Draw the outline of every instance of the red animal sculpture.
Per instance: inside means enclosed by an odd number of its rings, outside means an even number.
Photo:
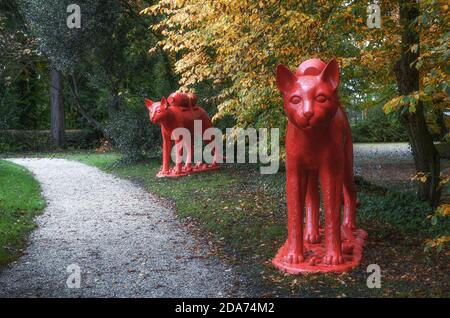
[[[288,218],[288,239],[273,260],[273,264],[284,271],[294,274],[305,272],[340,272],[349,270],[360,263],[362,255],[362,247],[367,234],[362,230],[356,230],[356,189],[353,172],[353,148],[350,127],[345,113],[339,102],[337,90],[340,82],[340,73],[337,61],[333,59],[327,64],[318,58],[301,63],[295,75],[284,65],[279,65],[277,69],[277,85],[284,98],[284,110],[288,120],[286,140],[286,187]],[[325,228],[320,230],[319,221],[320,198],[319,193],[319,179],[322,192],[322,198],[325,214]],[[342,194],[344,198],[344,212],[343,223],[341,227],[341,216]]]
[[[192,173],[219,168],[218,167],[215,155],[214,160],[209,166],[199,161],[195,166],[192,165],[193,153],[193,138],[195,133],[194,128],[194,121],[197,120],[201,121],[202,132],[201,130],[202,137],[205,130],[212,127],[211,120],[206,111],[202,108],[196,105],[197,99],[196,95],[190,95],[180,92],[176,92],[171,94],[167,100],[163,97],[160,102],[154,102],[149,99],[144,100],[149,112],[150,122],[161,125],[162,141],[162,166],[157,175],[159,177],[177,177],[186,175]],[[170,163],[172,144],[172,133],[177,128],[184,128],[188,129],[191,135],[191,143],[187,144],[182,138],[175,139],[176,153],[175,167],[171,170]],[[188,150],[184,167],[182,164],[183,148]]]

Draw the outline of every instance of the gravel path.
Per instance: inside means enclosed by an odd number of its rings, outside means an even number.
[[[184,229],[171,210],[160,205],[156,199],[136,185],[83,164],[62,159],[11,159],[16,163],[24,166],[34,173],[41,185],[47,206],[43,214],[37,218],[38,228],[31,234],[29,247],[21,258],[0,273],[0,297],[222,297],[243,295],[242,283],[234,271],[213,257],[207,257],[208,249]],[[72,264],[76,264],[71,269],[81,268],[81,288],[68,288],[67,281],[70,275],[66,269]]]
[[[374,163],[393,162],[397,163],[400,161],[404,162],[404,161],[413,163],[413,158],[410,146],[408,143],[355,143],[354,146],[354,155],[356,163],[367,163],[365,162]]]

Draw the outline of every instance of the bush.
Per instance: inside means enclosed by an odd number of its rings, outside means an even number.
[[[424,238],[433,237],[438,234],[448,233],[450,222],[446,221],[436,225],[432,226],[427,218],[434,210],[425,202],[418,200],[416,194],[411,192],[403,192],[389,189],[384,195],[374,194],[359,193],[358,197],[361,203],[357,213],[360,220],[366,223],[377,222],[383,224],[388,224],[397,230],[402,233],[420,238]]]
[[[395,116],[395,114],[391,115],[386,115],[381,108],[374,108],[369,111],[367,119],[358,122],[352,126],[352,134],[354,142],[403,142],[408,141],[407,133],[405,128],[398,120]]]
[[[108,136],[112,141],[114,146],[124,155],[123,162],[128,163],[135,162],[141,160],[145,157],[155,155],[158,153],[161,143],[161,135],[159,126],[150,123],[147,109],[141,105],[138,107],[129,107],[120,111],[112,117],[106,127],[106,132]]]
[[[0,153],[15,152],[38,152],[55,150],[52,140],[50,130],[0,130]],[[66,148],[73,149],[93,149],[99,146],[99,135],[93,131],[85,129],[86,130],[66,130]]]

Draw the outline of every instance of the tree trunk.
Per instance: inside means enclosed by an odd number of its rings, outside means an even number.
[[[415,113],[406,108],[401,110],[401,118],[406,126],[414,158],[417,173],[422,173],[427,177],[425,182],[419,182],[418,189],[418,197],[429,202],[433,206],[438,205],[440,198],[439,182],[440,180],[440,157],[433,143],[432,137],[427,126],[423,108],[423,104],[419,99]],[[417,19],[419,15],[419,3],[415,0],[399,0],[400,16],[400,24],[402,29],[401,40],[401,57],[396,63],[394,70],[396,76],[398,89],[400,95],[409,95],[420,89],[420,81],[419,72],[415,66],[415,64],[420,53],[418,48],[414,53],[410,49],[414,45],[419,46],[420,37],[417,28]]]
[[[441,140],[444,139],[448,132],[449,132],[447,126],[446,128],[444,112],[443,111],[433,107],[434,110],[435,108],[434,114],[436,117],[436,124],[438,125],[439,129],[439,136]]]
[[[166,77],[168,81],[171,91],[173,91],[177,89],[178,84],[174,74],[172,70],[172,66],[168,54],[162,50],[161,51],[162,57],[166,72]]]
[[[121,99],[119,95],[119,92],[118,85],[114,84],[109,90],[108,94],[109,94],[107,103],[108,113],[109,118],[110,118],[120,110]]]
[[[61,72],[52,66],[50,70],[50,85],[51,107],[51,133],[53,141],[55,146],[62,148],[64,146],[65,136],[64,114],[63,95],[63,78]]]

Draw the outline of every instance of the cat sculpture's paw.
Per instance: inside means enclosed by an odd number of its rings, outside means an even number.
[[[344,259],[341,253],[330,252],[332,253],[328,253],[324,256],[323,261],[325,264],[332,265],[338,265],[344,263]]]
[[[303,262],[304,261],[304,257],[302,253],[298,252],[288,252],[287,255],[285,255],[283,259],[285,263],[294,264],[298,264]]]
[[[305,236],[305,241],[311,244],[315,244],[320,243],[320,237],[318,233],[307,233]]]

